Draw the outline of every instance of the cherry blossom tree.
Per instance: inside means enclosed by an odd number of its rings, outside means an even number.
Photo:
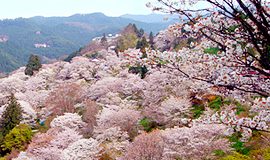
[[[191,50],[194,52],[202,53],[215,51],[213,52],[219,56],[204,57],[201,61],[206,63],[207,62],[216,63],[217,69],[223,68],[221,73],[215,72],[213,74],[203,77],[198,75],[194,76],[187,73],[180,67],[176,65],[176,69],[180,71],[184,76],[209,83],[232,90],[236,89],[246,92],[256,93],[265,96],[269,95],[269,91],[265,84],[269,84],[270,71],[270,65],[269,61],[270,57],[269,51],[270,27],[269,23],[270,19],[269,13],[270,11],[268,1],[251,0],[223,0],[225,1],[212,0],[200,1],[202,0],[188,1],[164,0],[157,0],[157,3],[147,5],[154,10],[178,14],[182,20],[185,19],[181,24],[172,25],[169,29],[170,31],[179,37],[186,36],[200,39],[201,43],[205,43],[199,51]],[[205,7],[197,7],[199,6],[207,6]]]
[[[127,146],[131,143],[129,142],[130,138],[126,131],[122,131],[120,127],[110,127],[112,128],[104,129],[96,129],[94,132],[93,138],[97,140],[100,144],[101,147],[102,145],[102,149],[100,153],[102,157],[102,155],[107,155],[112,158],[115,159],[116,159],[123,155],[126,151]]]
[[[100,149],[98,141],[97,141],[92,138],[88,139],[81,139],[73,143],[66,148],[62,153],[60,158],[63,160],[73,160],[75,159],[80,160],[84,160],[97,159],[97,158],[99,154]]]
[[[82,112],[82,120],[86,123],[84,131],[84,133],[88,135],[91,134],[92,134],[93,130],[94,130],[94,126],[97,125],[96,119],[98,112],[98,108],[97,104],[93,101],[89,100],[85,100],[82,104],[83,105]]]
[[[65,129],[66,128],[71,128],[76,130],[80,130],[79,129],[84,127],[86,124],[87,123],[83,122],[81,116],[76,113],[65,113],[64,115],[60,116],[57,117],[53,119],[53,120],[50,124],[51,127],[53,128],[57,128],[57,127]]]
[[[45,133],[43,133],[35,135],[27,150],[26,151],[26,155],[32,159],[46,159],[50,160],[59,159],[61,158],[61,154],[65,148],[66,148],[72,143],[82,138],[82,135],[79,135],[79,133],[73,129],[68,128],[62,129],[56,128],[52,128]]]
[[[75,112],[75,108],[74,105],[82,101],[82,90],[80,86],[74,83],[70,83],[72,84],[64,84],[60,85],[57,89],[50,93],[46,100],[46,104],[45,102],[46,107],[50,109],[53,113],[53,114],[60,115],[64,114],[66,112],[72,113]]]
[[[113,108],[104,108],[99,116],[97,121],[98,123],[98,128],[106,129],[114,127],[120,127],[122,131],[125,131],[129,133],[129,135],[136,134],[137,130],[136,127],[139,120],[142,117],[139,111],[128,109],[121,109],[117,111],[113,110]]]
[[[162,156],[164,151],[164,144],[163,139],[159,131],[154,131],[150,133],[143,133],[136,137],[133,143],[131,143],[127,150],[127,151],[123,159],[128,160],[141,160],[146,159],[153,160],[157,160],[161,159]]]
[[[228,128],[224,125],[197,125],[199,126],[194,126],[190,128],[186,127],[178,128],[169,128],[162,132],[163,137],[165,146],[164,147],[164,151],[163,155],[164,159],[174,159],[178,158],[185,159],[204,159],[208,157],[215,150],[219,150],[228,151],[230,143],[225,139],[221,137],[225,135],[226,128]]]

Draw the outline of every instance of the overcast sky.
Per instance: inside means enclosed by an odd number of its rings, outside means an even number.
[[[132,14],[148,14],[152,11],[144,5],[150,1],[155,1],[153,0],[0,0],[0,19],[9,18],[25,17],[40,16],[69,16],[73,14],[80,13],[85,13],[102,12],[108,16],[119,16],[127,13]]]

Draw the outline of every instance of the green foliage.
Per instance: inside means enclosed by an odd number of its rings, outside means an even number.
[[[122,35],[117,42],[116,50],[122,52],[129,48],[135,48],[138,40],[137,36],[133,34],[125,34],[127,35]]]
[[[191,110],[193,114],[193,118],[198,118],[202,115],[205,110],[205,107],[201,104],[195,104],[193,105],[192,106],[192,110]]]
[[[141,38],[143,39],[137,41],[136,49],[146,50],[144,49],[150,46],[149,45],[145,37]]]
[[[234,104],[238,107],[236,109],[236,113],[237,115],[241,114],[241,113],[246,111],[244,107],[241,103],[237,102]]]
[[[4,136],[9,133],[9,131],[13,129],[15,126],[19,124],[22,118],[22,109],[20,105],[17,101],[14,95],[12,94],[9,99],[9,103],[4,112],[3,113],[0,123],[0,127],[1,135]]]
[[[222,150],[214,150],[213,152],[215,155],[216,156],[222,157],[225,156],[225,152]]]
[[[239,26],[238,25],[235,25],[231,26],[227,29],[229,33],[231,33],[235,31]]]
[[[148,118],[144,118],[140,120],[139,123],[142,127],[143,125],[143,127],[146,132],[150,132],[155,128],[157,127],[157,123],[154,121]]]
[[[146,75],[146,74],[148,71],[147,67],[146,66],[142,66],[138,65],[139,66],[133,66],[129,67],[129,72],[135,74],[140,74],[141,75],[141,79],[144,79]]]
[[[233,143],[231,147],[235,149],[235,151],[236,151],[244,155],[248,155],[250,151],[250,149],[244,146],[244,142],[238,141],[237,141]]]
[[[235,133],[228,137],[230,142],[234,142],[238,141],[241,137],[241,133],[239,132],[235,132]]]
[[[211,109],[220,110],[220,109],[222,105],[222,98],[219,96],[217,96],[216,99],[212,100],[214,101],[209,102],[209,104],[208,104]]]
[[[24,124],[21,124],[15,127],[5,136],[3,144],[1,146],[3,150],[6,150],[11,151],[13,149],[21,150],[25,149],[25,145],[30,142],[31,139],[33,134],[31,129],[28,125]]]
[[[239,14],[239,16],[240,18],[245,20],[246,19],[250,18],[249,17],[249,16],[242,12]]]
[[[138,30],[137,26],[134,24],[129,24],[129,25],[125,27],[125,29],[121,32],[122,36],[118,39],[115,50],[116,50],[116,53],[121,52],[129,48],[134,48],[141,49],[141,51],[145,53],[145,48],[149,46],[147,41],[145,37],[143,36],[144,34],[144,30],[142,29]]]
[[[41,61],[38,55],[31,55],[29,58],[28,64],[26,65],[25,74],[28,75],[32,76],[34,73],[34,71],[37,71],[42,67],[41,62]]]
[[[221,50],[217,47],[212,47],[204,49],[204,53],[207,54],[217,55],[217,53]]]
[[[237,152],[244,155],[248,155],[250,151],[250,148],[246,147],[245,148],[244,142],[242,142],[240,141],[241,135],[241,133],[239,132],[237,132],[235,133],[229,137],[230,142],[232,142],[232,143],[231,147]]]

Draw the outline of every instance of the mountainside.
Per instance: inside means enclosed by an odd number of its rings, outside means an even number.
[[[242,89],[225,88],[226,84],[235,84],[239,81],[238,87],[246,87],[251,83],[250,77],[254,75],[254,82],[268,93],[270,86],[268,77],[263,77],[254,72],[250,72],[249,68],[239,67],[231,64],[232,56],[223,55],[216,49],[210,46],[214,44],[207,39],[195,39],[176,37],[171,32],[174,27],[181,31],[180,24],[171,25],[168,29],[159,32],[158,36],[145,38],[145,34],[132,23],[120,32],[120,37],[100,37],[91,42],[97,45],[88,44],[81,52],[87,53],[71,57],[68,62],[58,61],[40,66],[35,58],[26,66],[30,69],[39,68],[27,76],[24,71],[28,68],[23,67],[0,79],[0,125],[5,127],[0,128],[0,149],[0,156],[17,160],[43,159],[54,160],[85,159],[98,160],[102,159],[125,160],[145,159],[153,155],[152,159],[169,160],[182,159],[211,160],[250,159],[259,160],[262,155],[266,157],[270,151],[270,100],[269,96],[262,98],[258,92],[252,92]],[[112,49],[111,42],[117,40],[118,51]],[[213,81],[206,81],[208,77],[213,77]],[[15,153],[11,152],[14,148],[19,150]],[[138,42],[135,47],[133,42]]]
[[[116,55],[113,51],[100,50],[97,57],[90,57],[82,56],[73,58],[70,63],[60,61],[50,64],[44,64],[41,69],[32,76],[28,76],[24,74],[25,67],[20,68],[5,78],[0,79],[0,118],[4,119],[5,112],[10,105],[8,101],[11,91],[22,109],[22,120],[20,125],[13,128],[5,138],[2,146],[22,148],[20,153],[12,155],[17,160],[44,159],[52,160],[87,159],[95,160],[104,159],[117,159],[134,160],[154,155],[153,159],[170,160],[181,158],[203,160],[210,156],[209,160],[228,160],[233,156],[244,156],[246,149],[251,149],[250,154],[258,157],[269,153],[269,143],[270,138],[269,129],[270,119],[269,102],[270,98],[258,98],[254,99],[248,98],[249,101],[239,101],[247,95],[240,92],[232,91],[225,95],[213,85],[203,81],[199,81],[182,76],[177,70],[172,70],[160,57],[173,57],[175,52],[156,52],[148,53],[149,62],[146,57],[142,62],[141,51],[133,49],[129,49]],[[186,48],[177,54],[184,59],[180,68],[195,74],[198,67],[206,65],[198,59],[205,53],[196,53],[198,46],[188,53]],[[31,133],[31,127],[36,130],[33,138],[23,139],[26,135],[22,125],[27,126]],[[153,66],[154,60],[161,61],[160,65]],[[251,125],[256,127],[256,132],[249,131]],[[18,143],[7,145],[12,140],[18,139]],[[143,69],[146,68],[146,74],[142,78]],[[254,118],[246,117],[253,112]],[[198,71],[201,75],[210,73]],[[209,59],[216,55],[208,55]],[[226,155],[229,159],[223,159]],[[257,145],[255,149],[250,148]],[[144,66],[139,66],[144,62]],[[209,68],[214,68],[212,64]],[[260,131],[265,129],[265,133]]]
[[[118,32],[125,26],[130,23],[133,23],[147,32],[151,31],[156,32],[167,27],[169,23],[149,23],[141,22],[126,18],[120,17],[108,17],[101,13],[94,13],[92,14],[83,14],[85,15],[78,14],[68,17],[34,17],[26,19],[25,18],[21,18],[10,20],[9,19],[0,21],[0,71],[5,72],[9,72],[20,66],[25,64],[30,54],[37,54],[44,58],[42,59],[54,59],[72,52],[87,44],[93,37],[100,36],[104,33],[109,34],[109,33],[113,34]]]

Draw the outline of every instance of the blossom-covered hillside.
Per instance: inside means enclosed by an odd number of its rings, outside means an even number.
[[[258,156],[262,152],[261,148],[269,145],[268,125],[270,120],[269,108],[270,98],[250,98],[248,94],[234,92],[223,94],[213,85],[206,82],[194,80],[181,76],[181,72],[162,65],[153,65],[145,59],[140,58],[141,54],[139,50],[129,49],[118,56],[113,52],[109,52],[105,50],[99,52],[98,60],[85,57],[75,57],[70,63],[61,61],[51,64],[43,65],[41,69],[32,76],[25,76],[24,67],[14,72],[8,77],[0,79],[1,101],[1,114],[5,109],[8,103],[8,98],[12,92],[23,110],[23,118],[21,122],[30,125],[34,133],[33,138],[19,155],[17,160],[28,159],[48,159],[52,160],[61,159],[65,160],[74,159],[126,159],[130,160],[143,159],[217,159],[230,154],[238,156],[249,149],[254,156]],[[203,64],[198,63],[186,63],[181,67],[193,72],[192,68]],[[14,158],[21,149],[14,146],[11,150]],[[256,148],[251,148],[255,142],[252,137],[259,141]],[[189,59],[189,54],[183,55],[182,59]],[[147,68],[147,73],[141,72],[143,67]],[[167,56],[175,53],[166,51]],[[143,79],[141,73],[145,74]]]
[[[218,1],[207,0],[213,7],[200,10],[181,8],[187,1],[165,0],[157,0],[160,5],[154,6],[148,5],[154,9],[186,16],[189,20],[171,26],[154,37],[152,33],[148,36],[132,25],[128,25],[133,34],[122,35],[114,47],[107,43],[106,36],[102,37],[103,47],[84,50],[83,56],[77,56],[77,52],[69,57],[70,62],[59,61],[52,64],[41,65],[37,56],[30,57],[28,64],[0,80],[0,159],[33,160],[178,160],[203,160],[207,159],[216,160],[270,160],[270,49],[269,45],[270,35],[270,16],[269,1],[238,1],[224,0],[222,6]],[[188,5],[194,5],[201,1],[189,1]],[[201,11],[209,13],[203,16],[194,13],[200,13]]]

